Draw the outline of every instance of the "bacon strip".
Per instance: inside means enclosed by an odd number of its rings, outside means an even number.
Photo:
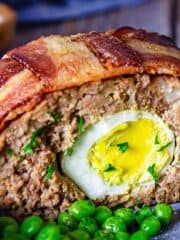
[[[50,92],[80,85],[86,82],[96,81],[124,74],[135,74],[139,73],[156,74],[167,74],[175,76],[180,76],[180,51],[169,38],[153,33],[149,33],[143,30],[138,30],[126,27],[103,33],[97,33],[93,32],[88,34],[80,34],[69,37],[56,36],[42,37],[23,46],[8,52],[4,59],[0,60],[0,130],[3,130],[7,123],[33,108],[43,99],[44,95]]]
[[[180,52],[173,41],[169,38],[165,36],[154,33],[149,33],[142,29],[138,30],[128,27],[124,27],[109,33],[121,41],[122,41],[133,50],[137,52],[140,56],[142,60],[143,71],[152,74],[169,74],[179,76],[180,74]]]
[[[119,39],[118,39],[113,36],[107,36],[103,34],[92,32],[92,33],[81,36],[79,39],[84,41],[86,44],[94,53],[99,59],[102,64],[109,70],[113,67],[125,67],[129,69],[130,66],[130,68],[134,68],[133,71],[135,71],[136,67],[140,67],[142,63],[142,60],[138,53],[127,46],[124,42]]]
[[[33,97],[38,95],[42,95],[42,89],[43,87],[39,79],[34,76],[29,70],[25,69],[23,65],[21,65],[17,62],[11,59],[2,59],[0,62],[0,86],[1,84],[0,91],[0,129],[3,129],[6,125],[6,123],[14,119],[19,115],[23,113],[29,109],[30,102],[33,101],[34,103]]]
[[[177,48],[176,45],[171,38],[168,37],[154,32],[148,32],[142,29],[138,29],[138,30],[131,27],[122,27],[114,31],[112,35],[115,36],[124,41],[125,39],[126,41],[129,39],[137,39],[145,42],[154,43],[158,45],[169,47],[172,47]]]
[[[12,76],[21,71],[24,69],[24,66],[15,61],[11,59],[7,59],[1,60],[0,58],[0,87],[4,85]]]

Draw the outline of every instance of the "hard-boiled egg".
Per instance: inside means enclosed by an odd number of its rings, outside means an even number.
[[[88,128],[84,133],[73,149],[73,153],[71,156],[65,155],[62,162],[62,168],[65,174],[75,182],[90,199],[103,199],[107,196],[114,195],[121,195],[126,193],[131,189],[145,183],[154,184],[152,173],[148,169],[153,166],[155,174],[160,175],[161,173],[170,162],[173,157],[175,142],[173,133],[163,121],[161,118],[154,114],[148,112],[131,110],[126,110],[105,118]]]

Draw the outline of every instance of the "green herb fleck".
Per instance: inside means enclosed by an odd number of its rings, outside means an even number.
[[[13,132],[14,130],[14,128],[9,128],[9,132]]]
[[[56,112],[53,117],[54,117],[55,122],[56,121],[62,118],[63,116],[61,112]]]
[[[73,148],[71,147],[70,146],[67,150],[67,155],[70,156],[71,156],[73,152]]]
[[[52,111],[49,109],[47,109],[46,112],[47,114],[52,115]]]
[[[159,143],[158,133],[157,133],[154,140],[154,144],[159,144],[160,142]]]
[[[53,165],[49,165],[49,166],[46,173],[44,178],[46,182],[47,181],[50,180],[52,177],[54,170],[54,166]]]
[[[149,166],[147,170],[151,175],[152,176],[155,183],[156,184],[158,184],[158,180],[159,180],[158,176],[155,170],[155,163],[153,164],[150,166]]]
[[[32,132],[31,138],[28,143],[24,145],[23,150],[26,154],[31,154],[33,153],[33,149],[36,148],[38,143],[36,138],[42,133],[43,128],[40,128]]]
[[[77,143],[80,139],[81,136],[84,131],[84,122],[82,117],[80,117],[77,122],[78,132],[77,137],[76,137],[74,142],[73,145]],[[68,148],[66,153],[67,153],[68,156],[71,156],[73,152],[73,146]]]
[[[24,156],[20,154],[19,153],[18,157],[20,160],[24,160],[25,156]]]
[[[84,129],[84,122],[82,117],[80,117],[77,122],[78,132],[77,136],[74,142],[74,144],[78,142],[79,141],[81,136],[82,136]]]
[[[129,147],[128,142],[123,142],[125,143],[121,143],[117,144],[117,146],[122,153],[126,152]]]
[[[169,142],[161,146],[157,151],[158,152],[162,151],[169,146],[172,142],[170,140]]]
[[[53,112],[49,109],[45,112],[50,115],[52,119],[52,122],[55,122],[63,117],[63,116],[61,112]]]
[[[116,169],[113,165],[109,163],[104,169],[104,172],[115,171]]]
[[[7,152],[8,150],[8,155],[12,157],[14,154],[14,150],[12,148],[8,148]]]
[[[84,130],[84,122],[82,117],[81,116],[77,122],[78,129],[78,133],[77,140],[78,138],[78,141],[81,136]]]
[[[53,112],[49,109],[48,110],[47,108],[46,113],[51,116]]]

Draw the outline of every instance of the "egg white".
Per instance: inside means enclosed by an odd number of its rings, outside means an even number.
[[[141,118],[148,118],[153,120],[159,123],[168,136],[170,141],[172,141],[172,143],[168,148],[170,155],[170,161],[172,160],[174,152],[175,144],[174,136],[172,131],[168,127],[162,120],[162,119],[155,114],[143,111],[126,110],[105,118],[88,128],[82,136],[80,140],[73,148],[73,153],[71,156],[65,155],[62,161],[62,169],[64,173],[76,183],[79,187],[89,198],[93,200],[98,199],[103,199],[107,196],[117,195],[121,195],[127,193],[129,189],[129,184],[121,184],[116,186],[112,186],[104,182],[103,180],[97,173],[90,165],[87,159],[87,154],[89,150],[96,141],[114,128],[123,123],[131,121],[135,121]],[[144,184],[154,184],[150,181]]]

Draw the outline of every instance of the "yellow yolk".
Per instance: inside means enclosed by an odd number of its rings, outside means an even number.
[[[164,148],[161,152],[157,150],[164,144],[167,143],[169,138],[167,134],[159,123],[151,119],[147,118],[142,118],[134,121],[123,123],[113,129],[108,133],[100,138],[95,143],[90,149],[87,155],[88,160],[91,166],[105,182],[111,185],[118,185],[122,183],[132,184],[141,180],[143,180],[144,176],[148,174],[147,171],[148,166],[152,164],[152,163],[156,163],[156,170],[160,171],[167,162],[169,158],[169,153],[168,148]]]
[[[79,188],[92,200],[104,199],[108,196],[114,196],[128,194],[131,190],[139,191],[141,186],[147,186],[156,184],[173,159],[175,147],[175,141],[173,133],[158,115],[147,112],[131,110],[124,110],[102,119],[85,130],[79,140],[74,144],[72,155],[65,154],[62,161],[62,169],[65,174],[76,183]]]

